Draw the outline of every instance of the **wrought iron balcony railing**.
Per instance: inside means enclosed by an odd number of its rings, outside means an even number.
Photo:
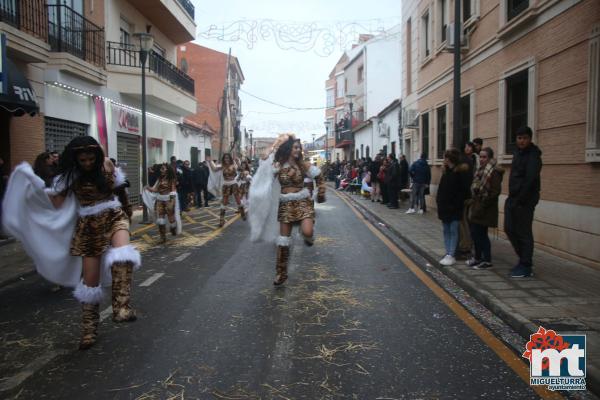
[[[166,59],[155,52],[151,50],[147,60],[147,68],[163,79],[185,91],[193,96],[195,94],[194,89],[194,80]],[[139,57],[140,53],[136,46],[129,44],[114,42],[107,42],[108,54],[107,64],[141,68],[141,63]]]
[[[48,40],[52,51],[61,52],[67,52],[88,62],[97,66],[103,67],[105,65],[104,46],[104,29],[96,25],[66,5],[47,5],[48,23]]]
[[[48,25],[47,10],[45,6],[45,0],[0,0],[0,22],[4,22],[24,32],[43,40],[46,43],[48,39]]]
[[[189,0],[177,0],[191,17],[193,20],[195,17],[195,8],[191,1]]]

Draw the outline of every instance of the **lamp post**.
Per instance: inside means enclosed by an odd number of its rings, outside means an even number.
[[[352,137],[351,135],[352,131],[353,113],[353,104],[352,99],[357,95],[351,94],[347,94],[346,96],[349,102],[349,129],[350,135],[347,137]],[[351,152],[350,157],[346,158],[349,160],[352,160],[354,151],[352,149]]]
[[[326,131],[325,140],[325,157],[326,161],[329,161],[328,147],[329,133],[328,135],[329,129],[329,125],[328,121],[325,121],[324,123]]]
[[[249,130],[250,138],[250,158],[253,162],[254,160],[254,155],[253,138],[253,130],[251,129]]]
[[[147,60],[148,54],[151,50],[153,46],[154,39],[152,35],[148,33],[136,33],[132,36],[139,40],[140,52],[140,60],[142,72],[142,80],[141,85],[142,93],[141,97],[142,123],[142,187],[148,184],[147,169],[147,153],[146,118],[146,98],[145,75],[145,65]],[[148,211],[145,205],[143,205],[143,223],[148,223]]]

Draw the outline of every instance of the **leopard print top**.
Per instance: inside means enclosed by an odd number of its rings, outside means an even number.
[[[280,184],[282,189],[291,187],[301,189],[304,187],[304,177],[301,169],[297,166],[293,166],[286,164],[281,167],[277,175]]]
[[[158,183],[157,190],[159,194],[164,195],[169,194],[172,190],[172,183],[168,178],[164,177],[160,177],[158,181]]]
[[[110,200],[114,197],[115,177],[113,172],[103,171],[109,190],[101,192],[95,184],[87,182],[80,182],[76,184],[73,191],[81,206],[86,207],[105,201]]]
[[[234,164],[227,166],[223,165],[222,169],[223,175],[224,180],[229,181],[233,180],[235,179],[237,174],[237,170],[236,166]]]

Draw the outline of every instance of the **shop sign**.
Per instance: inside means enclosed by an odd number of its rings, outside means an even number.
[[[129,132],[139,132],[139,116],[136,114],[123,109],[119,110],[118,123],[119,128],[127,130]]]

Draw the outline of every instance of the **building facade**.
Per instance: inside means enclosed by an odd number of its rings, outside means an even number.
[[[241,101],[239,97],[239,90],[245,79],[238,59],[234,56],[192,43],[187,43],[178,47],[178,65],[188,73],[197,83],[198,88],[196,92],[197,108],[188,119],[199,125],[206,125],[216,133],[212,136],[211,143],[212,151],[218,159],[223,153],[234,151],[241,153],[242,132],[240,128],[242,109]]]
[[[142,78],[139,46],[134,34],[138,32],[150,33],[154,39],[154,46],[148,55],[146,65],[147,153],[148,165],[166,161],[172,155],[190,153],[191,142],[186,141],[180,125],[184,116],[195,112],[194,81],[176,66],[176,45],[195,38],[194,8],[189,2],[177,0],[169,1],[153,0],[47,1],[31,0],[0,2],[0,30],[7,38],[7,53],[25,74],[35,94],[40,111],[33,117],[16,117],[2,112],[2,124],[10,128],[2,133],[2,158],[8,158],[12,167],[22,161],[33,162],[37,154],[45,150],[61,151],[72,138],[79,135],[91,135],[101,143],[107,156],[114,158],[123,166],[132,184],[130,193],[133,204],[139,204],[141,187],[141,128]]]
[[[598,265],[600,249],[596,244],[600,238],[600,177],[598,168],[600,140],[598,124],[600,112],[598,79],[600,64],[599,45],[600,8],[595,0],[567,1],[545,0],[511,1],[506,0],[488,1],[472,0],[463,3],[463,36],[459,41],[462,55],[461,76],[461,121],[453,121],[452,47],[453,4],[447,0],[406,1],[405,9],[409,10],[404,21],[404,32],[410,32],[412,45],[407,57],[416,58],[418,78],[410,89],[416,93],[419,118],[418,151],[428,153],[433,175],[432,195],[439,180],[444,150],[476,137],[482,138],[485,146],[492,147],[500,164],[509,169],[515,147],[515,133],[520,126],[529,125],[534,131],[534,142],[541,148],[543,161],[541,199],[536,209],[534,225],[534,236],[537,243],[556,253],[572,257],[584,263]],[[457,122],[461,132],[460,143],[453,143],[452,127]],[[508,180],[505,174],[501,206],[506,198]]]

